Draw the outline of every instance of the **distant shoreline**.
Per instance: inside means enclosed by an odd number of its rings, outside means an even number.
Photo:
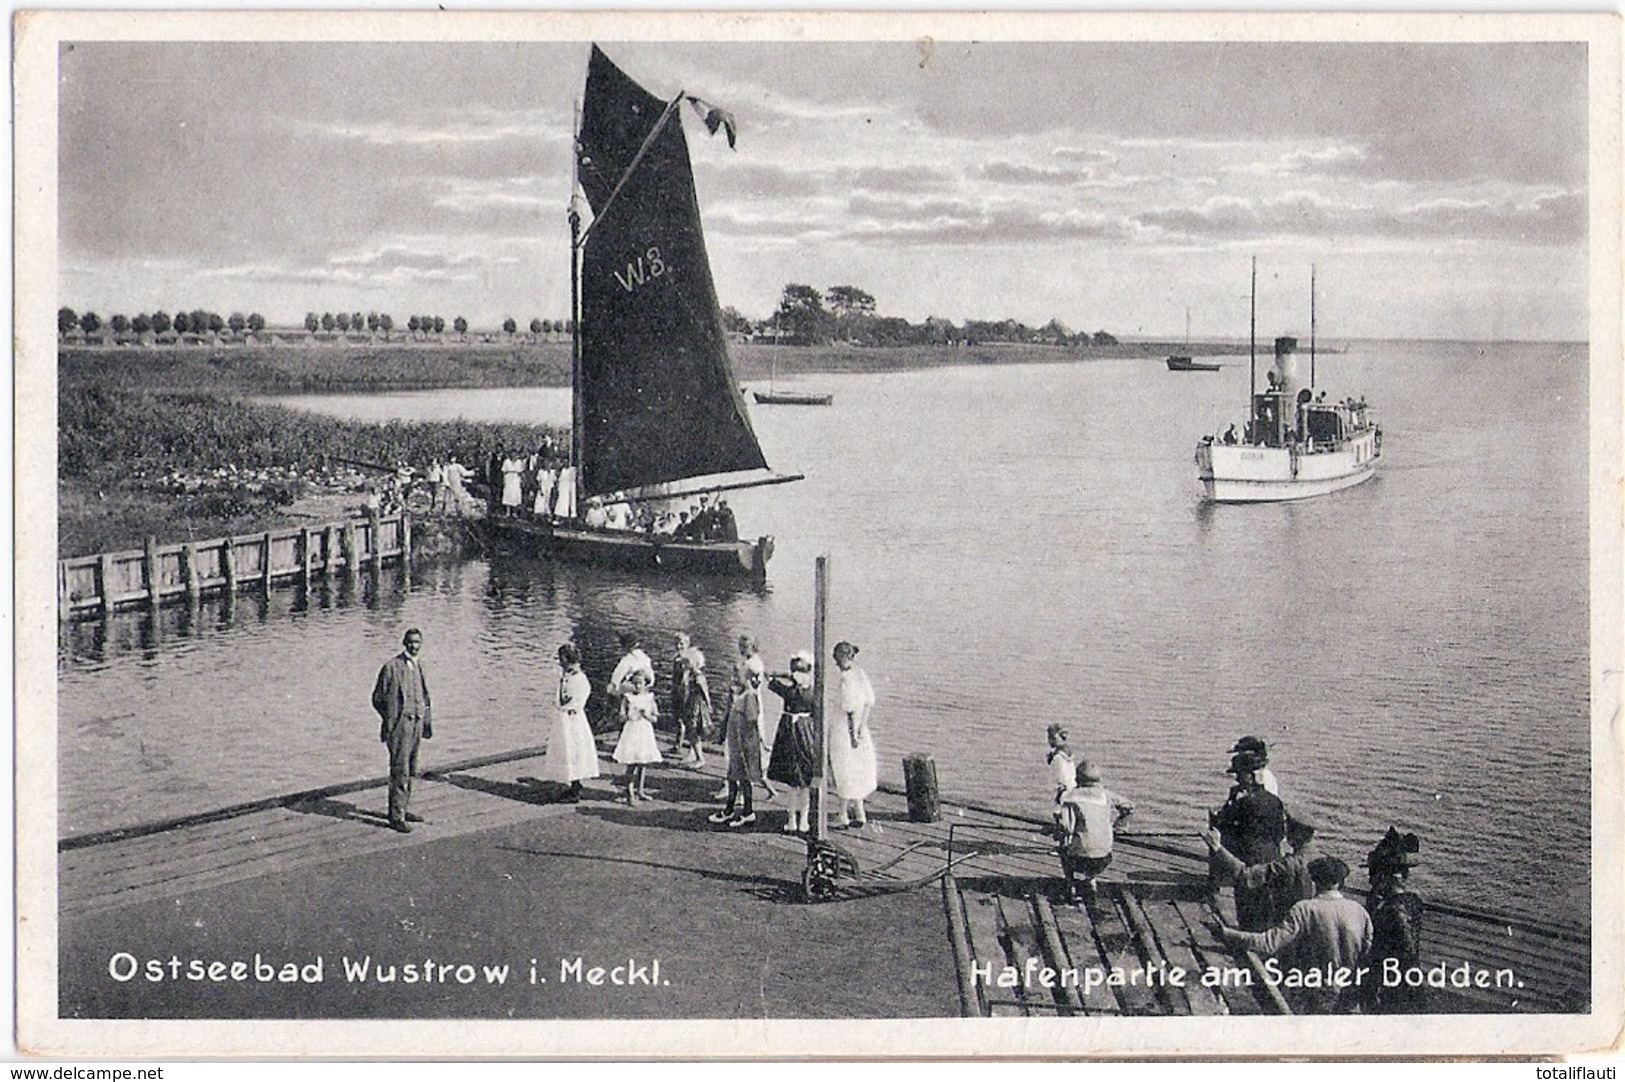
[[[58,348],[58,374],[62,386],[106,386],[154,392],[260,396],[392,392],[449,389],[569,386],[569,342],[400,342],[360,344],[86,346],[67,343]],[[736,341],[728,346],[740,381],[764,381],[774,374],[896,372],[964,365],[1024,364],[1137,359],[1160,362],[1170,354],[1197,356],[1246,356],[1246,347],[1231,343],[1146,341],[1084,346],[1002,343],[949,346],[862,347],[843,345],[802,347]]]

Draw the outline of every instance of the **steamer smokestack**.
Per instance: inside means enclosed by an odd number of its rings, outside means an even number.
[[[1298,344],[1296,337],[1283,336],[1276,338],[1274,346],[1274,370],[1282,390],[1286,395],[1288,401],[1295,401],[1299,386],[1296,365],[1295,352]]]

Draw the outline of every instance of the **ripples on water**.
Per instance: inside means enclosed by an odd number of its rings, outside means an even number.
[[[779,543],[765,592],[511,559],[418,566],[411,578],[293,590],[163,616],[156,638],[141,616],[75,627],[63,645],[59,671],[61,832],[118,826],[383,772],[368,695],[377,668],[410,624],[423,627],[438,717],[430,763],[544,741],[560,642],[574,638],[599,682],[615,662],[617,632],[635,628],[658,661],[677,629],[694,634],[721,689],[739,632],[756,632],[772,665],[809,642],[813,557],[832,555],[832,637],[857,640],[880,699],[875,720],[885,776],[900,782],[902,754],[932,752],[945,791],[1044,812],[1043,728],[1056,719],[1139,807],[1134,830],[1193,830],[1226,790],[1227,747],[1243,732],[1267,737],[1286,798],[1314,809],[1329,848],[1356,866],[1390,822],[1423,835],[1425,864],[1414,878],[1426,894],[1574,923],[1589,924],[1589,746],[1585,350],[1582,346],[1367,343],[1319,361],[1324,389],[1369,398],[1385,431],[1384,462],[1374,482],[1305,504],[1213,508],[1201,503],[1191,457],[1196,438],[1240,418],[1247,387],[1245,359],[1217,373],[1166,374],[1159,360],[808,377],[837,396],[832,409],[758,408],[754,418],[770,461],[808,480],[733,497],[743,528],[775,533]],[[480,402],[448,392],[387,408],[443,417]],[[504,407],[551,419],[558,391],[514,391]],[[359,413],[352,399],[305,405]]]

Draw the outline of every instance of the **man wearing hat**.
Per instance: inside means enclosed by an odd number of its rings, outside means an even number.
[[[1385,966],[1396,966],[1402,971],[1420,965],[1424,905],[1420,897],[1407,888],[1408,871],[1419,862],[1419,838],[1413,833],[1401,834],[1392,826],[1367,857],[1366,865],[1370,887],[1366,905],[1374,929],[1370,961],[1374,974],[1381,975]],[[1426,1013],[1427,988],[1401,983],[1389,988],[1379,979],[1366,988],[1366,1009],[1373,1013]]]
[[[1090,760],[1084,760],[1076,766],[1076,786],[1059,795],[1055,814],[1060,842],[1059,855],[1065,880],[1066,904],[1076,904],[1081,900],[1076,880],[1081,877],[1084,892],[1092,894],[1096,877],[1105,871],[1111,860],[1115,825],[1134,811],[1132,802],[1105,788],[1099,771]]]
[[[1295,902],[1314,897],[1315,888],[1307,869],[1309,862],[1321,855],[1314,838],[1316,824],[1306,808],[1296,807],[1287,812],[1287,842],[1292,852],[1273,861],[1249,866],[1224,847],[1219,832],[1211,827],[1200,832],[1210,850],[1210,867],[1218,869],[1222,880],[1234,883],[1238,897],[1246,891],[1262,896],[1261,903],[1266,909],[1264,928],[1280,923]],[[1237,909],[1244,908],[1238,899]]]
[[[1252,756],[1258,765],[1255,774],[1260,785],[1270,793],[1279,797],[1280,791],[1276,777],[1268,767],[1268,751],[1266,743],[1260,737],[1248,735],[1238,739],[1231,749],[1231,755],[1246,753]]]
[[[1254,752],[1245,751],[1234,754],[1227,772],[1237,778],[1224,806],[1209,815],[1209,826],[1219,832],[1222,848],[1248,866],[1266,864],[1279,859],[1286,830],[1286,813],[1281,801],[1258,783],[1257,772],[1263,765]],[[1257,932],[1270,927],[1272,912],[1268,891],[1245,888],[1238,882],[1235,892],[1237,923],[1244,929]],[[1223,867],[1210,863],[1210,869],[1215,879],[1223,879]]]
[[[1355,1013],[1366,983],[1374,978],[1369,972],[1353,983],[1360,967],[1365,964],[1372,939],[1372,923],[1363,906],[1341,894],[1341,887],[1349,872],[1347,865],[1335,857],[1321,856],[1309,862],[1308,871],[1316,887],[1315,897],[1295,903],[1281,922],[1264,932],[1251,932],[1216,923],[1214,930],[1226,941],[1273,958],[1285,977],[1294,1010],[1300,1013]],[[1318,986],[1297,986],[1290,980],[1294,970],[1303,976],[1315,971],[1344,975],[1347,984],[1326,980]]]

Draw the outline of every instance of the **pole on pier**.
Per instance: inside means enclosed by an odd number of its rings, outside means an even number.
[[[811,810],[814,818],[814,837],[821,842],[825,840],[827,833],[827,797],[829,750],[829,727],[825,724],[826,652],[830,564],[828,554],[817,556],[815,567],[815,598],[813,640],[814,664],[813,721],[819,748],[817,773],[818,781]]]

